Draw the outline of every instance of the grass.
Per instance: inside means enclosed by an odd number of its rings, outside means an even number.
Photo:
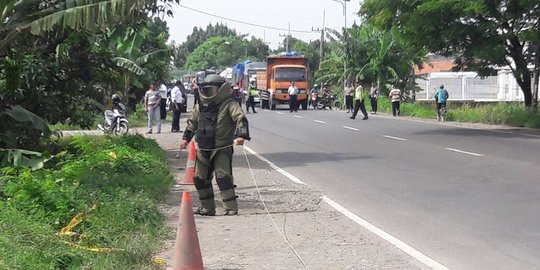
[[[3,168],[0,178],[0,261],[0,269],[159,269],[152,259],[167,232],[164,225],[164,219],[157,209],[157,203],[167,191],[172,182],[164,153],[155,142],[138,135],[115,137],[104,136],[98,137],[80,136],[60,141],[60,150],[43,170],[32,171],[25,169]],[[77,213],[85,213],[86,217],[72,229],[75,235],[59,237],[55,234],[68,224]],[[111,252],[94,252],[69,246],[64,241],[87,247],[102,247],[119,249]]]
[[[449,101],[447,105],[448,112],[445,118],[449,121],[479,123],[503,125],[533,128],[540,128],[540,114],[526,107],[521,103],[481,103],[477,104],[461,103]],[[434,101],[429,103],[423,102],[408,103],[403,101],[401,104],[401,115],[415,117],[436,119],[437,115]],[[391,104],[386,97],[381,97],[378,102],[378,111],[391,113]],[[370,108],[369,101],[366,98],[366,106],[369,111]]]

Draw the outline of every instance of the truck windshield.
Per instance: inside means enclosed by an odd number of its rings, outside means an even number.
[[[277,68],[275,74],[275,81],[284,81],[289,82],[296,81],[294,82],[306,81],[306,72],[305,68]]]

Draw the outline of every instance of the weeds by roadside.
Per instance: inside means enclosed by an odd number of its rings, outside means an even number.
[[[520,103],[496,103],[476,104],[472,105],[464,102],[464,104],[448,101],[448,112],[446,116],[448,121],[480,123],[504,125],[534,128],[540,128],[540,114],[536,113],[532,110],[525,107]],[[401,103],[401,115],[436,119],[435,101],[431,102]],[[378,110],[382,112],[391,112],[391,104],[386,97],[381,97],[378,102]],[[368,100],[365,105],[370,109]]]
[[[80,136],[62,141],[60,150],[44,169],[38,170],[3,168],[0,178],[0,258],[0,266],[9,269],[158,269],[151,259],[165,234],[162,217],[156,207],[157,200],[167,191],[172,179],[167,166],[165,155],[156,143],[139,135],[119,137],[98,137]],[[72,228],[73,233],[62,236],[55,235],[79,213],[86,213],[84,220]],[[74,246],[114,248],[113,252],[94,252]]]

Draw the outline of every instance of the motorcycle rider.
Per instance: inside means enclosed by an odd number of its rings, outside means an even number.
[[[124,104],[122,102],[121,104],[121,99],[119,95],[115,94],[111,95],[112,106],[111,110],[107,110],[104,112],[105,116],[105,121],[103,125],[99,124],[98,123],[98,128],[106,132],[111,133],[113,130],[114,125],[112,124],[117,121],[118,117],[125,117],[125,113],[126,109]]]
[[[326,103],[330,110],[332,110],[332,103],[331,99],[333,94],[332,93],[331,89],[328,84],[325,84],[323,88],[323,101]]]
[[[194,210],[195,214],[211,216],[215,215],[215,206],[212,182],[213,174],[215,174],[217,184],[222,198],[225,215],[238,215],[238,206],[235,193],[232,169],[233,139],[236,138],[237,145],[243,145],[244,140],[250,140],[248,122],[241,107],[231,97],[231,86],[224,78],[215,74],[212,74],[206,77],[200,88],[200,104],[196,105],[187,123],[181,146],[182,150],[186,148],[193,136],[198,144],[196,166],[196,175],[193,180],[202,206]]]

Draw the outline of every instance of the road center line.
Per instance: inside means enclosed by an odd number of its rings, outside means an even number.
[[[395,237],[389,234],[382,230],[365,220],[351,212],[336,202],[327,197],[323,195],[322,198],[325,202],[344,215],[348,218],[391,244],[432,269],[441,270],[448,270],[448,268],[434,260],[430,258],[421,252],[412,247]]]
[[[323,195],[322,200],[342,214],[353,221],[391,244],[432,269],[437,270],[448,270],[448,268],[434,260],[400,240],[382,230],[351,212],[331,199]],[[293,175],[287,172],[260,155],[244,144],[244,149],[267,164],[274,169],[295,183],[305,185],[305,183]]]
[[[318,120],[314,120],[314,122],[321,123],[322,124],[326,124],[326,122]]]
[[[299,118],[304,118],[302,116],[294,115],[294,117]]]
[[[283,115],[285,113],[281,112],[277,112],[277,114],[279,114]]]
[[[484,156],[485,155],[481,154],[470,152],[460,150],[451,148],[444,148],[447,150],[456,152],[466,154],[475,156],[480,157]]]
[[[382,135],[382,137],[383,137],[396,140],[403,141],[407,141],[407,139],[397,137],[386,135]]]
[[[358,129],[351,127],[346,126],[342,126],[343,128],[352,130],[357,131],[358,131]]]

